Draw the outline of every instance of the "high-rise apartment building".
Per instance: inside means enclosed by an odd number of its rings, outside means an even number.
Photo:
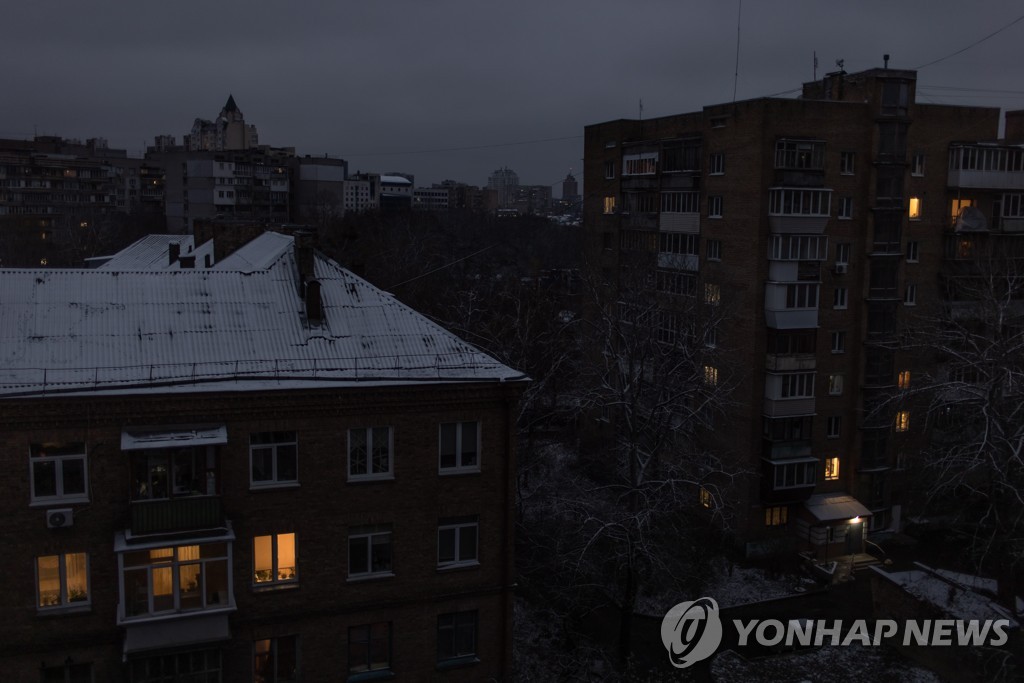
[[[701,111],[647,120],[618,120],[586,127],[584,212],[589,261],[613,288],[638,269],[656,298],[690,297],[724,312],[714,343],[737,372],[732,411],[718,424],[716,443],[744,473],[732,490],[740,537],[754,555],[786,540],[824,553],[859,552],[868,532],[901,527],[924,419],[892,397],[912,386],[924,360],[898,350],[897,330],[946,296],[941,277],[946,256],[956,257],[959,244],[970,240],[963,207],[976,207],[990,219],[985,230],[1009,235],[1023,219],[1021,145],[989,142],[998,138],[999,109],[918,103],[915,71],[875,69],[859,73],[836,72],[805,85],[799,99],[766,98],[704,107]],[[1021,143],[1015,117],[1006,130]]]
[[[493,172],[489,177],[488,182],[488,189],[494,190],[497,194],[498,204],[498,208],[511,208],[516,200],[516,195],[519,184],[519,179],[517,174],[512,170],[506,167],[503,167]]]

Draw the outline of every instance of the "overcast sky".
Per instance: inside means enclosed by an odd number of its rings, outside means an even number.
[[[636,118],[641,97],[646,118],[684,112],[733,99],[739,0],[507,0],[499,4],[485,0],[295,1],[218,0],[161,2],[34,0],[1,0],[0,137],[31,138],[34,132],[80,138],[101,137],[137,156],[156,134],[174,134],[180,142],[196,117],[214,119],[231,93],[264,144],[295,147],[298,153],[348,158],[351,171],[411,171],[422,186],[448,178],[483,185],[492,170],[508,165],[524,183],[557,185],[571,167],[580,178],[583,126],[617,118]],[[848,72],[882,66],[882,55],[889,52],[891,68],[916,68],[962,49],[1024,16],[1020,0],[747,0],[742,5],[737,100],[791,91],[813,77],[813,52],[819,56],[819,78],[842,58]],[[1024,109],[1024,20],[985,41],[919,72],[919,101]]]

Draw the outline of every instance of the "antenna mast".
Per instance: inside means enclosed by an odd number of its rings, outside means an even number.
[[[736,53],[734,79],[734,84],[733,101],[735,104],[738,81],[738,72],[740,49],[740,34],[742,5],[742,0],[739,0],[739,3],[737,19],[737,30]]]

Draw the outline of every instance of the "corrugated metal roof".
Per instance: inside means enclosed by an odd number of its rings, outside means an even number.
[[[289,378],[329,382],[382,381],[406,382],[520,379],[523,375],[484,354],[330,260],[316,255],[315,276],[320,282],[325,319],[318,325],[307,322],[297,286],[297,268],[290,237],[267,232],[236,260],[237,270],[226,269],[230,257],[212,270],[42,270],[0,269],[0,395],[66,391],[108,390],[119,387],[146,387],[244,379]]]
[[[213,247],[212,239],[196,248],[192,235],[161,234],[160,235],[148,235],[111,257],[97,269],[106,270],[128,271],[147,270],[176,270],[182,268],[178,260],[171,262],[168,255],[170,244],[178,244],[180,256],[195,256],[195,267],[204,268],[205,256],[209,253],[212,261]]]

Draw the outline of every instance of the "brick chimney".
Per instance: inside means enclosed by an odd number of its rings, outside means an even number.
[[[174,264],[176,260],[178,260],[180,253],[180,243],[176,242],[173,242],[168,245],[168,265]]]

